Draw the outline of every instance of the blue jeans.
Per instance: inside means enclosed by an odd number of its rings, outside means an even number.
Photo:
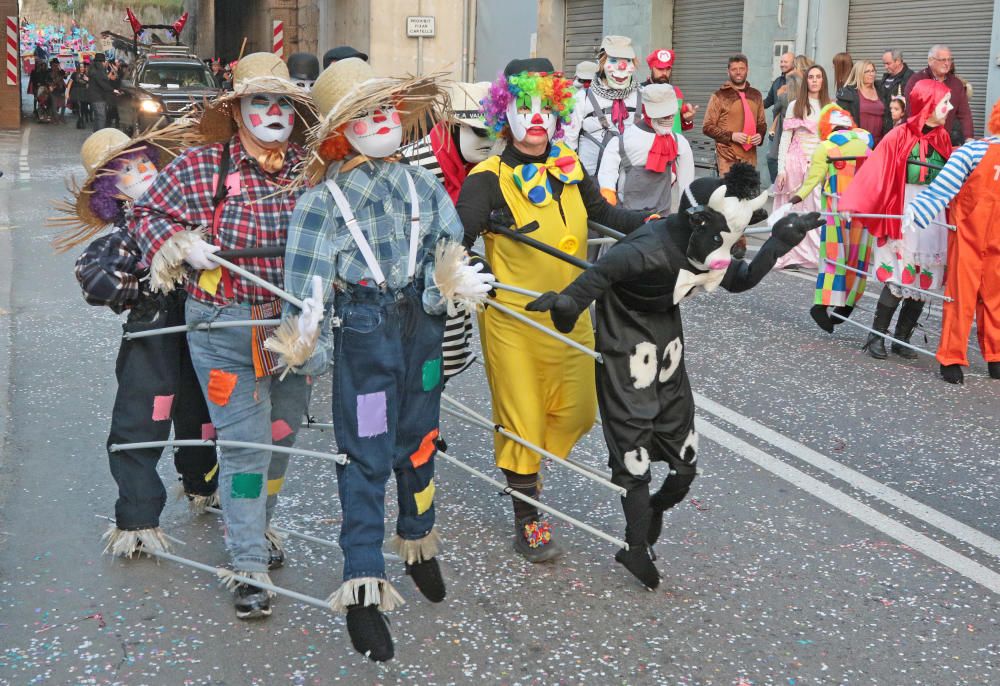
[[[383,555],[385,486],[391,472],[395,474],[399,507],[397,534],[405,540],[418,540],[429,534],[434,524],[433,477],[440,409],[442,349],[445,316],[430,316],[422,309],[420,292],[411,286],[396,295],[359,287],[336,295],[335,310],[343,323],[335,330],[333,386],[333,418],[338,449],[349,456],[349,464],[337,467],[339,495],[343,514],[340,543],[344,556],[344,581],[365,577],[386,578]]]
[[[192,362],[206,397],[210,416],[218,438],[290,447],[306,414],[311,393],[311,378],[290,373],[281,381],[277,375],[255,378],[252,355],[252,335],[250,326],[189,332],[188,339]],[[224,447],[220,450],[219,490],[226,530],[226,543],[235,569],[250,572],[266,572],[269,555],[265,532],[287,469],[288,456],[265,449]],[[250,304],[234,303],[223,306],[212,306],[188,297],[185,320],[190,324],[251,319]]]

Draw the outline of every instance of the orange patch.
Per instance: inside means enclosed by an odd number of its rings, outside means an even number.
[[[417,451],[411,455],[410,459],[414,468],[418,468],[428,462],[436,450],[436,440],[439,435],[439,429],[434,429],[423,438]]]
[[[209,382],[207,386],[207,399],[216,405],[223,406],[227,405],[238,380],[238,375],[217,369],[211,369],[209,377]]]

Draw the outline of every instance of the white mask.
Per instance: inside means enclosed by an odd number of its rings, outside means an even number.
[[[370,113],[351,121],[345,131],[346,138],[358,152],[370,158],[377,159],[385,158],[395,153],[399,148],[402,142],[402,127],[399,113],[394,106],[385,106],[374,110]]]
[[[535,128],[543,128],[549,140],[554,136],[557,123],[556,116],[550,112],[542,112],[541,97],[535,96],[531,98],[531,108],[529,112],[523,113],[519,112],[517,102],[512,99],[507,108],[507,118],[513,137],[518,141],[523,141],[530,129]]]
[[[650,120],[654,132],[660,135],[666,134],[672,131],[675,115],[670,115],[670,116],[653,119]]]
[[[241,118],[248,131],[259,141],[264,144],[284,143],[290,138],[295,122],[295,111],[290,101],[283,96],[272,94],[256,94],[241,96],[240,101]]]
[[[488,158],[493,145],[493,140],[492,142],[483,130],[483,136],[479,136],[474,128],[466,124],[460,124],[459,129],[459,143],[461,156],[468,163],[476,164],[483,161]]]
[[[607,83],[609,87],[617,89],[623,89],[628,88],[631,84],[635,70],[635,65],[632,60],[608,56],[604,66],[604,72]]]
[[[116,187],[122,194],[132,200],[140,198],[152,184],[157,174],[157,169],[146,155],[140,155],[127,161],[125,167],[118,172]]]
[[[943,97],[936,106],[934,112],[934,117],[943,123],[948,114],[954,107],[951,103],[951,94],[949,93]]]
[[[308,92],[310,92],[316,80],[298,80],[294,81],[295,85],[303,89]]]

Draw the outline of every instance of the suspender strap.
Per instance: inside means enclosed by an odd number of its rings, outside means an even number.
[[[228,191],[227,183],[231,160],[228,140],[223,146],[215,191],[213,195],[213,202],[214,208],[212,230],[212,238],[217,240],[218,230]],[[224,295],[231,299],[235,296],[231,275],[227,269],[220,267],[221,273],[221,279]]]
[[[607,131],[611,128],[609,121],[604,111],[600,106],[593,91],[588,89],[587,92],[587,97],[591,104],[593,113],[598,119],[601,127]]]
[[[385,287],[386,279],[369,243],[356,219],[348,201],[340,188],[333,179],[326,180],[326,184],[354,240],[357,245],[368,268],[379,287]]]
[[[642,120],[642,88],[640,87],[636,89],[636,102],[634,114],[634,123],[637,124]]]
[[[411,208],[411,222],[407,271],[407,278],[411,280],[415,277],[417,255],[420,230],[420,213],[419,200],[413,179],[407,171],[404,171],[410,196]]]

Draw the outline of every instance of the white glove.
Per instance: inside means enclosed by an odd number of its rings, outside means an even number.
[[[208,259],[208,255],[219,251],[220,247],[208,243],[199,237],[195,237],[184,257],[184,261],[196,270],[212,270],[220,265]]]
[[[313,275],[312,280],[312,295],[302,301],[301,313],[298,320],[298,329],[299,335],[303,340],[308,341],[315,337],[320,322],[324,316],[323,290],[322,281],[320,275]]]
[[[902,232],[913,232],[917,230],[915,223],[915,213],[912,206],[907,206],[903,213],[901,221],[901,228]]]
[[[492,289],[496,278],[494,274],[487,272],[483,273],[483,265],[480,261],[474,264],[464,264],[459,267],[458,284],[455,289],[455,296],[462,298],[483,299]]]

